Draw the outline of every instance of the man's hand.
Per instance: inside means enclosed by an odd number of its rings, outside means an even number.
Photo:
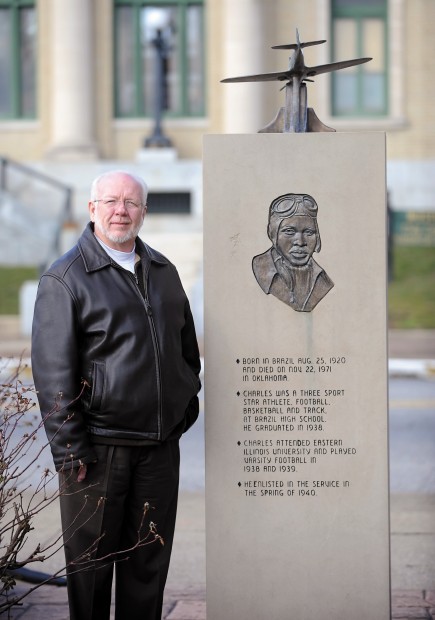
[[[87,465],[82,463],[78,469],[77,482],[81,482],[86,478],[87,470]]]

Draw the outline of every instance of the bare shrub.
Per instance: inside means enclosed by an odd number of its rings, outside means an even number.
[[[20,572],[34,566],[40,566],[54,556],[63,547],[63,543],[75,534],[84,524],[80,517],[90,499],[85,494],[82,508],[74,519],[69,531],[60,533],[48,543],[31,543],[29,535],[35,528],[35,520],[43,513],[57,503],[66,487],[59,487],[54,468],[41,465],[50,452],[49,446],[36,403],[36,393],[33,385],[27,385],[19,378],[25,366],[20,365],[15,374],[0,385],[0,614],[10,610],[41,585],[59,582],[66,574],[66,565],[52,574],[44,574],[36,583],[20,594],[15,594],[16,579],[20,577]],[[99,538],[68,566],[68,572],[94,570],[114,561],[126,561],[128,553],[139,547],[157,542],[164,543],[153,522],[146,520],[150,505],[146,502],[134,547],[95,559]],[[97,512],[105,498],[100,498],[84,523]],[[32,540],[38,539],[37,532],[31,535]],[[55,404],[53,411],[58,411]]]

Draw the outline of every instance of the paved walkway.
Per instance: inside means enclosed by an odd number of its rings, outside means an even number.
[[[48,587],[40,587],[34,594],[28,596],[21,611],[15,611],[12,618],[27,620],[68,620],[68,615],[65,588]],[[394,591],[392,597],[392,620],[433,620],[435,616],[435,591],[409,591]],[[163,616],[164,620],[206,620],[205,591],[193,588],[177,592],[168,593]],[[358,620],[357,616],[350,615],[349,619]],[[236,620],[230,618],[221,620]],[[309,620],[307,619],[294,619],[298,620]]]
[[[191,492],[183,491],[180,495],[180,504],[172,562],[166,590],[163,618],[167,620],[206,620],[205,587],[205,519],[204,496],[203,491]],[[399,361],[399,372],[424,372],[435,375],[435,331],[422,331],[416,330],[404,332],[392,330],[389,335],[389,359]],[[397,620],[435,619],[435,574],[424,576],[422,589],[399,590],[392,588],[392,619]],[[66,587],[42,586],[23,599],[22,605],[13,612],[13,618],[28,620],[68,620]],[[29,339],[20,335],[17,317],[0,317],[0,358],[23,356],[27,358],[30,353]],[[405,519],[415,514],[411,511],[406,512],[401,504],[392,503],[391,519],[392,531],[413,529]],[[417,497],[408,498],[416,512],[423,510]],[[31,588],[30,584],[19,582],[15,592],[21,593]],[[429,510],[426,506],[424,515],[429,518],[435,516],[435,506]],[[415,361],[430,362],[416,366]],[[358,616],[350,614],[349,618],[358,620]],[[435,549],[428,549],[427,554],[433,554]],[[308,620],[303,617],[292,620]],[[221,620],[235,620],[229,617]],[[432,535],[425,540],[433,540]],[[418,530],[412,534],[419,535]]]

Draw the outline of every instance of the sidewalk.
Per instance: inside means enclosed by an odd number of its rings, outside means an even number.
[[[392,496],[391,508],[392,558],[392,619],[397,620],[435,619],[435,560],[434,547],[431,543],[435,540],[435,496]],[[206,620],[205,587],[205,507],[204,492],[200,491],[181,491],[172,561],[166,590],[163,616],[164,620]],[[390,375],[424,374],[435,378],[435,331],[412,330],[408,331],[389,330],[389,341]],[[22,606],[13,613],[14,619],[35,620],[68,620],[66,587],[42,586],[24,599]],[[0,317],[0,358],[30,358],[30,339],[20,336],[18,317]],[[407,582],[400,578],[402,564],[408,566],[415,562],[416,553],[423,558],[426,572],[422,573],[416,589],[414,581],[408,588]],[[16,592],[26,591],[32,586],[19,581]],[[395,535],[406,541],[400,549],[394,542]],[[398,589],[395,583],[405,584],[406,589]],[[357,619],[357,615],[350,614],[350,618]],[[220,620],[236,620],[231,618],[223,618]],[[303,617],[293,620],[308,620]]]

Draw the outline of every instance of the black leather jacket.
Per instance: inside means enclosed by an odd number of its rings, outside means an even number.
[[[90,223],[74,248],[53,264],[40,280],[35,307],[32,337],[32,369],[41,411],[57,469],[73,467],[95,460],[92,438],[126,444],[151,440],[160,441],[179,436],[194,422],[198,414],[198,402],[200,359],[193,320],[188,301],[175,268],[167,259],[137,238],[136,251],[140,257],[139,268],[134,275],[113,262],[96,239]]]

